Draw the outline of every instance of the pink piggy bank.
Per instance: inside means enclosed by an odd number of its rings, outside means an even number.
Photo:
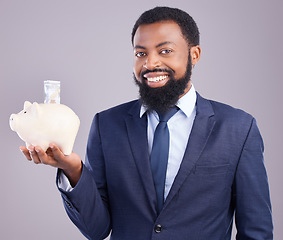
[[[80,123],[78,116],[68,107],[62,104],[38,104],[37,102],[31,103],[27,101],[24,104],[24,109],[17,114],[12,114],[10,117],[10,125],[11,129],[17,133],[21,139],[25,141],[27,147],[31,145],[35,146],[37,145],[41,147],[45,152],[49,146],[51,142],[55,143],[63,152],[66,156],[67,155],[71,154]]]

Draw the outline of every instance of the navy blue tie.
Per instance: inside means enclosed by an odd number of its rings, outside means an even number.
[[[152,149],[150,158],[151,164],[151,168],[154,182],[157,196],[157,209],[158,215],[163,207],[164,199],[164,193],[166,173],[168,160],[169,146],[169,136],[170,138],[167,122],[179,109],[176,106],[164,114],[158,113],[159,117],[159,123],[155,130]]]

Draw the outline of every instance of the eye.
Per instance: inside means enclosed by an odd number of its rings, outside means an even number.
[[[170,49],[164,49],[163,51],[162,49],[160,53],[163,54],[168,54],[172,52],[172,50]]]
[[[26,111],[23,112],[24,114],[28,112]]]
[[[146,53],[142,52],[139,52],[135,53],[136,58],[137,57],[141,57],[146,56]]]

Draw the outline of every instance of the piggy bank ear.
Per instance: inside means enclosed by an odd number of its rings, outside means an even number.
[[[25,101],[24,104],[24,110],[27,110],[28,107],[32,105],[31,102],[27,101]]]
[[[32,104],[31,111],[34,116],[38,116],[40,113],[40,108],[38,103],[36,102],[35,102]]]

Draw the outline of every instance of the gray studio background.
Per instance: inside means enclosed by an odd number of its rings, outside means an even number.
[[[55,186],[56,169],[46,166],[34,164],[25,160],[18,148],[23,143],[9,127],[8,120],[11,113],[19,112],[22,108],[25,100],[43,102],[44,98],[43,81],[48,79],[61,81],[61,102],[72,108],[82,120],[74,149],[84,160],[88,132],[93,116],[97,112],[115,105],[134,99],[138,96],[137,88],[132,79],[132,62],[133,55],[130,39],[131,30],[135,21],[142,12],[157,5],[165,5],[182,8],[193,16],[199,27],[201,35],[202,58],[193,71],[192,80],[199,93],[205,97],[224,102],[247,111],[257,119],[265,144],[265,158],[269,179],[272,200],[275,232],[275,239],[283,239],[282,182],[283,163],[282,158],[282,124],[283,120],[282,99],[282,54],[283,32],[282,34],[283,11],[282,0],[243,0],[231,1],[225,0],[181,1],[158,1],[148,0],[140,1],[124,0],[120,1],[34,0],[0,0],[0,93],[1,115],[0,122],[1,166],[0,180],[1,184],[0,209],[0,239],[6,240],[31,239],[43,240],[58,239],[78,240],[84,238],[68,218],[64,210],[60,195]]]

